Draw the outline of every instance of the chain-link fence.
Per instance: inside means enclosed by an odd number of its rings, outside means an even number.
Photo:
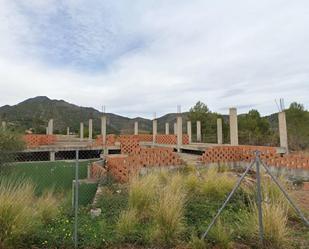
[[[90,177],[90,167],[92,163],[99,160],[101,151],[83,151],[75,150],[73,151],[66,151],[20,152],[18,153],[0,152],[0,218],[1,222],[0,231],[0,248],[76,248],[80,246],[90,246],[95,243],[99,243],[96,239],[96,233],[91,220],[91,215],[95,217],[96,213],[90,214],[97,190],[98,182]]]

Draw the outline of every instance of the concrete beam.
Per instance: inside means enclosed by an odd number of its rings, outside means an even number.
[[[279,127],[280,146],[281,147],[285,148],[287,153],[288,153],[288,140],[287,131],[286,116],[284,111],[278,113]]]
[[[231,145],[236,146],[238,145],[238,124],[237,113],[237,109],[235,108],[230,108],[229,111],[230,129],[230,141]]]
[[[134,135],[138,135],[138,121],[135,121],[134,124]]]
[[[157,119],[154,119],[153,122],[153,144],[154,144],[156,140],[157,130]]]
[[[89,119],[88,124],[88,132],[89,134],[88,139],[91,140],[92,140],[93,136],[93,120],[91,119]]]
[[[189,144],[191,144],[192,140],[192,126],[191,121],[187,121],[187,134],[189,138]]]
[[[50,119],[48,123],[48,133],[49,135],[53,135],[53,119]]]
[[[55,151],[50,151],[50,161],[55,161]]]
[[[106,143],[107,126],[107,118],[104,114],[101,118],[101,133],[103,141],[104,146]]]
[[[169,135],[169,123],[165,123],[165,134],[168,135]]]
[[[197,131],[197,142],[201,142],[202,138],[201,140],[201,121],[197,121],[196,125]]]
[[[182,133],[183,135],[182,128],[182,117],[180,114],[177,118],[177,151],[179,152],[181,151],[182,141]]]
[[[217,120],[217,143],[219,144],[223,144],[223,137],[222,124],[222,120],[223,119],[219,118]]]
[[[177,135],[177,123],[175,121],[174,126],[174,135]]]
[[[80,140],[83,140],[84,138],[84,124],[82,121],[80,124]]]

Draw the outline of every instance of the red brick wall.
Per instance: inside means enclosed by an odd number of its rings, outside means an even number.
[[[101,179],[106,173],[106,169],[99,164],[100,163],[94,162],[93,162],[90,167],[90,176],[88,176],[92,179]]]
[[[50,135],[32,134],[26,134],[28,135],[24,135],[23,138],[26,143],[26,146],[29,148],[33,148],[38,147],[43,145],[47,145],[54,144],[56,141],[56,136],[54,135]]]
[[[201,157],[201,161],[205,163],[232,162],[237,162],[244,161],[248,162],[252,160],[255,156],[254,152],[257,150],[261,152],[261,158],[266,164],[271,166],[292,168],[307,169],[309,170],[309,157],[304,155],[298,154],[291,154],[282,156],[276,153],[276,148],[272,147],[260,146],[220,146],[207,149]]]
[[[119,181],[124,182],[128,181],[130,176],[136,174],[143,167],[154,167],[156,166],[161,167],[175,165],[180,165],[183,163],[178,155],[172,149],[168,148],[162,148],[159,147],[155,148],[142,148],[138,151],[129,155],[107,156],[107,163],[108,171]]]
[[[166,135],[160,134],[156,136],[156,143],[161,144],[177,144],[177,135]],[[183,134],[183,144],[189,144],[189,138],[187,134]]]

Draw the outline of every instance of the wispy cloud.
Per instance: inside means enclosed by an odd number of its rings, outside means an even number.
[[[175,110],[178,103],[186,110],[198,100],[205,101],[213,111],[223,111],[230,106],[239,107],[240,111],[247,111],[253,107],[260,110],[264,115],[277,110],[273,99],[283,97],[287,103],[295,100],[304,103],[308,109],[309,81],[309,48],[307,26],[309,22],[309,4],[307,0],[295,1],[280,0],[251,2],[247,1],[184,1],[156,1],[66,0],[61,1],[51,0],[42,1],[38,0],[0,0],[0,105],[12,104],[35,95],[46,95],[52,98],[60,98],[82,105],[93,106],[99,109],[104,103],[109,110],[130,116],[144,115],[150,117],[155,110],[159,115]]]

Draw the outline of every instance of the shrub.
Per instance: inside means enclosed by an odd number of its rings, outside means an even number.
[[[6,248],[9,247],[15,247],[16,244],[18,244],[20,239],[24,236],[32,233],[38,224],[37,214],[33,208],[34,194],[34,186],[29,182],[22,179],[16,180],[0,178],[0,248],[2,244],[2,246]]]
[[[194,249],[204,249],[206,248],[206,244],[204,240],[199,238],[198,236],[194,235],[191,238],[191,239],[189,243],[189,248]]]

